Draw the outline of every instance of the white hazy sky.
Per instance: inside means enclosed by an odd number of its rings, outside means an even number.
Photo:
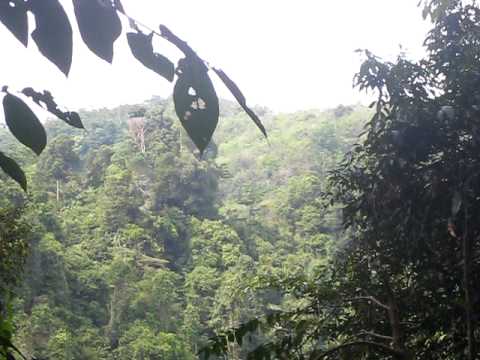
[[[276,111],[292,111],[311,108],[322,108],[361,101],[364,97],[352,88],[352,79],[360,64],[360,59],[354,49],[367,48],[385,58],[394,58],[400,49],[399,44],[414,58],[423,55],[421,45],[429,26],[421,17],[421,11],[417,6],[418,0],[275,0],[201,0],[122,0],[128,14],[155,29],[162,23],[190,44],[201,56],[212,64],[220,67],[235,80],[245,94],[250,105],[265,105]],[[71,109],[105,107],[142,102],[154,95],[169,96],[174,86],[136,62],[129,51],[124,34],[117,40],[113,65],[108,64],[91,53],[81,41],[76,24],[72,21],[75,34],[72,70],[68,79],[37,52],[35,43],[31,40],[27,50],[0,23],[0,42],[2,46],[0,73],[0,85],[7,84],[16,89],[31,86],[39,90],[50,89],[59,103]],[[180,54],[165,41],[157,41],[156,51],[166,54],[177,60]],[[223,86],[215,80],[220,97],[231,98]],[[73,14],[71,1],[61,1],[69,15]],[[129,25],[124,21],[124,30]]]

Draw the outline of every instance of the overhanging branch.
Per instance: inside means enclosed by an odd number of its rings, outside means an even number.
[[[385,304],[384,304],[373,296],[358,296],[358,297],[347,299],[347,301],[360,301],[362,300],[371,302],[375,304],[380,307],[385,308],[383,309],[387,310],[391,309]]]
[[[324,359],[329,356],[343,349],[352,347],[361,346],[368,346],[375,349],[390,355],[400,357],[404,355],[404,354],[386,345],[379,343],[368,341],[354,341],[342,344],[327,350],[320,353],[314,352],[310,358],[310,360],[319,360]]]

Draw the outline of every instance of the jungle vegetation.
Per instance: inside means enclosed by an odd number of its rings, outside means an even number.
[[[15,248],[21,259],[28,243],[28,252],[21,281],[13,289],[9,303],[15,326],[14,343],[25,355],[44,359],[193,359],[212,336],[270,311],[293,307],[302,303],[266,285],[272,281],[309,274],[313,276],[325,265],[340,240],[338,210],[326,208],[321,196],[325,185],[325,175],[350,147],[371,112],[360,106],[342,106],[326,112],[315,111],[274,116],[266,109],[255,109],[265,117],[271,136],[270,144],[247,122],[241,108],[234,103],[222,102],[223,115],[216,136],[201,158],[194,151],[194,145],[175,120],[171,101],[156,98],[143,104],[79,113],[88,132],[72,128],[55,119],[44,125],[51,140],[38,160],[4,130],[1,137],[3,146],[14,147],[29,180],[30,190],[26,195],[16,183],[3,176],[2,205],[6,209],[18,209],[16,231],[23,231],[22,236],[12,233],[10,237],[23,239]],[[266,336],[261,336],[245,348],[229,343],[232,358],[241,358]],[[12,277],[17,275],[15,263],[7,263]]]
[[[53,119],[45,125],[50,141],[38,158],[3,129],[0,148],[11,148],[30,185],[27,194],[4,174],[1,193],[1,308],[0,336],[5,357],[23,356],[40,359],[366,359],[478,359],[480,288],[479,217],[480,205],[479,122],[480,110],[480,8],[473,2],[435,0],[425,2],[424,15],[433,25],[425,41],[426,57],[414,62],[402,54],[394,61],[385,61],[366,50],[355,84],[360,91],[370,91],[377,98],[369,107],[341,105],[331,110],[274,115],[264,108],[247,109],[238,95],[239,104],[219,101],[219,126],[211,141],[196,141],[178,110],[178,99],[153,98],[141,104],[77,113],[88,133]],[[270,138],[269,143],[245,118],[257,119],[260,115]]]

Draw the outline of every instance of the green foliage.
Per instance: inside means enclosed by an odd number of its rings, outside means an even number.
[[[17,354],[11,338],[28,357],[59,359],[190,359],[213,356],[235,359],[475,359],[478,355],[479,277],[479,154],[478,129],[479,106],[480,12],[477,6],[455,1],[427,1],[425,13],[433,19],[433,28],[426,40],[427,58],[412,63],[403,55],[393,62],[385,62],[368,52],[355,80],[358,88],[373,91],[378,97],[369,110],[359,106],[339,106],[335,109],[274,116],[261,108],[270,132],[270,146],[235,119],[244,118],[243,109],[263,132],[263,128],[234,83],[220,69],[213,69],[232,92],[241,106],[226,103],[221,108],[228,121],[221,122],[215,136],[219,146],[209,141],[217,125],[219,105],[208,75],[208,68],[193,50],[163,25],[159,34],[183,51],[185,58],[177,69],[175,104],[157,98],[141,105],[82,113],[82,123],[93,131],[79,134],[52,122],[46,126],[53,139],[37,162],[26,156],[22,158],[26,176],[37,180],[31,190],[31,202],[22,215],[5,209],[5,239],[0,246],[2,284],[9,304],[0,309],[0,355],[9,359]],[[101,58],[111,62],[110,48],[116,38],[116,9],[106,7],[112,18],[105,43],[95,43],[84,28],[83,38]],[[130,43],[138,59],[164,76],[168,74],[148,42],[140,49]],[[26,197],[4,185],[2,205],[21,205]],[[8,12],[18,18],[14,27],[1,10],[0,19],[23,42],[22,13]],[[26,254],[25,237],[31,241],[22,285],[15,288]],[[176,111],[194,143],[171,118]],[[192,150],[196,145],[203,154],[202,162]],[[25,219],[34,232],[26,236]],[[18,319],[13,327],[11,313]],[[66,71],[68,64],[56,64]],[[55,61],[54,53],[44,52]],[[84,10],[77,9],[78,20]]]
[[[28,247],[27,238],[29,234],[29,228],[23,216],[24,209],[20,207],[16,208],[5,208],[0,211],[0,257],[2,260],[0,263],[0,304],[3,296],[17,284],[20,279],[20,275],[28,252]],[[0,306],[0,312],[3,310]]]
[[[16,208],[5,208],[0,211],[0,312],[0,358],[11,358],[13,353],[18,353],[16,347],[12,344],[12,340],[14,329],[12,318],[13,313],[10,301],[13,294],[13,291],[21,279],[21,275],[28,252],[28,244],[27,239],[30,234],[30,230],[24,218],[24,207],[18,207]]]
[[[334,254],[312,271],[289,269],[288,274],[267,274],[265,286],[277,286],[285,295],[281,311],[246,322],[212,338],[203,354],[227,354],[229,350],[228,338],[241,344],[248,334],[268,331],[272,336],[247,355],[253,359],[286,358],[306,359],[478,359],[479,266],[478,247],[479,144],[478,139],[478,56],[480,45],[478,26],[480,11],[475,3],[452,1],[427,1],[426,13],[432,17],[433,27],[426,39],[427,57],[418,62],[411,62],[402,55],[394,62],[385,62],[365,50],[365,59],[356,78],[358,88],[373,91],[378,97],[372,105],[373,113],[358,144],[354,145],[337,168],[329,173],[328,197],[335,208],[341,207],[345,238],[336,244]],[[302,226],[304,216],[308,225],[326,224],[315,220],[321,212],[314,202],[301,202],[302,207],[282,205],[281,209],[292,230],[301,229],[302,238],[309,238],[309,227]],[[290,190],[276,200],[294,205],[304,192],[311,200],[314,181],[294,179]]]
[[[366,141],[351,153],[341,168],[333,174],[333,180],[338,186],[338,197],[344,204],[345,223],[355,229],[355,242],[349,250],[369,262],[368,268],[358,267],[357,273],[375,272],[375,276],[370,275],[372,288],[367,291],[395,303],[404,325],[390,319],[393,336],[393,346],[402,351],[412,351],[416,354],[428,353],[431,358],[461,358],[465,351],[467,360],[476,358],[474,313],[478,313],[478,282],[476,276],[479,264],[475,259],[477,240],[476,233],[478,173],[476,130],[476,84],[479,76],[471,70],[478,66],[477,55],[480,43],[477,37],[479,12],[478,7],[458,5],[448,9],[444,17],[438,19],[425,41],[430,56],[418,63],[412,63],[401,57],[394,63],[384,63],[369,53],[357,79],[359,87],[377,90],[376,112],[368,126]],[[433,345],[425,339],[436,338],[438,331],[451,336]],[[463,336],[468,342],[455,350],[455,338]],[[413,323],[424,323],[420,336]],[[416,306],[410,305],[413,288],[414,283]],[[464,309],[460,310],[455,305],[460,301],[464,303]],[[401,331],[403,335],[397,338],[395,331]],[[455,312],[455,318],[447,317]]]
[[[304,269],[311,277],[333,252],[335,214],[324,210],[324,204],[315,197],[321,196],[325,183],[323,174],[306,163],[297,167],[300,156],[279,151],[280,160],[271,156],[267,162],[260,155],[241,165],[236,161],[241,154],[235,150],[239,134],[229,133],[232,122],[227,119],[220,125],[218,135],[223,137],[220,148],[210,143],[200,161],[192,151],[194,145],[172,118],[174,112],[173,103],[159,99],[153,99],[145,104],[80,113],[88,132],[78,134],[64,123],[50,121],[45,124],[51,140],[38,160],[25,155],[22,166],[33,180],[30,190],[31,198],[25,216],[34,231],[29,238],[30,250],[21,284],[15,288],[15,297],[10,301],[16,323],[11,329],[17,347],[28,357],[60,359],[100,359],[129,358],[194,359],[211,336],[222,333],[274,309],[292,309],[302,302],[271,287],[270,275],[280,279],[303,274]],[[335,147],[318,138],[304,139],[297,136],[307,126],[313,135],[337,120],[334,143],[348,148],[351,133],[359,130],[367,112],[358,106],[335,117],[334,111],[281,115],[275,121],[279,135],[293,124],[297,126],[285,139],[289,147],[300,149],[307,142],[312,155],[317,150],[340,157]],[[273,336],[267,331],[239,344],[227,338],[229,358],[240,359]],[[262,154],[266,142],[247,125],[241,130],[250,141],[251,154]],[[25,202],[23,193],[13,186],[2,188],[3,204]],[[221,108],[229,108],[231,119],[241,119],[240,109],[227,101]],[[287,179],[279,165],[282,161],[295,175]],[[241,183],[240,179],[247,179],[245,186],[230,193],[226,191]],[[283,148],[272,138],[271,147]],[[10,141],[6,134],[0,138],[1,143]]]
[[[146,358],[154,360],[182,360],[193,359],[193,356],[188,354],[185,350],[186,346],[175,334],[162,332],[155,333],[144,323],[137,321],[129,328],[125,336],[121,338],[117,353],[120,358],[136,359],[140,360]]]

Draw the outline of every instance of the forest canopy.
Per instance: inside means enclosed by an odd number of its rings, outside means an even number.
[[[469,359],[478,359],[480,288],[479,216],[480,206],[479,122],[480,114],[480,8],[473,2],[435,0],[423,2],[423,15],[433,25],[425,40],[426,57],[414,62],[404,54],[389,62],[364,49],[364,60],[354,81],[356,87],[376,95],[369,107],[340,105],[330,110],[273,115],[268,109],[246,107],[244,96],[220,69],[212,69],[236,95],[237,103],[218,100],[208,77],[208,67],[186,44],[163,26],[159,33],[185,52],[175,71],[177,79],[172,100],[155,97],[141,104],[77,113],[88,133],[67,126],[73,120],[59,110],[58,117],[68,124],[52,120],[43,125],[30,121],[29,126],[45,129],[51,139],[47,144],[25,136],[24,127],[0,131],[0,146],[13,149],[30,185],[28,195],[2,174],[0,225],[2,259],[0,285],[0,355],[9,360],[18,356],[41,359],[322,359]],[[140,29],[127,39],[136,58],[169,80],[173,76],[165,58],[153,54]],[[201,129],[209,134],[196,139],[196,130],[185,125],[190,96],[213,99],[214,107],[206,109],[197,101],[195,110],[204,110],[214,122]],[[30,117],[30,112],[5,88],[4,110]],[[256,120],[259,113],[269,131],[270,144],[244,120]],[[93,42],[86,28],[82,36],[96,54],[109,62],[111,53]],[[48,104],[49,94],[24,89],[39,101]],[[189,95],[193,77],[206,84]],[[110,14],[124,13],[116,1],[108,10]],[[146,47],[150,56],[138,55]],[[81,10],[75,15],[81,27]],[[3,167],[15,165],[6,158]],[[218,118],[222,119],[212,141]]]
[[[193,153],[194,146],[174,119],[175,115],[172,102],[157,98],[138,106],[130,106],[79,113],[90,132],[80,132],[58,121],[47,122],[46,128],[51,140],[38,160],[28,151],[19,152],[31,184],[29,197],[4,176],[3,206],[27,204],[19,220],[31,229],[24,237],[30,249],[24,272],[10,305],[15,325],[15,344],[25,355],[51,359],[93,359],[126,358],[193,359],[215,333],[241,324],[289,301],[276,290],[261,289],[268,276],[300,274],[305,265],[313,272],[317,264],[325,263],[337,236],[338,222],[335,212],[325,212],[320,196],[324,185],[323,176],[350,146],[370,114],[367,108],[343,106],[330,111],[274,116],[267,111],[263,114],[272,134],[270,146],[244,118],[241,108],[230,102],[221,102],[224,111],[215,141],[206,150],[202,161]],[[235,356],[243,358],[262,338],[243,349],[231,343]],[[5,145],[22,147],[4,130],[1,136]]]

